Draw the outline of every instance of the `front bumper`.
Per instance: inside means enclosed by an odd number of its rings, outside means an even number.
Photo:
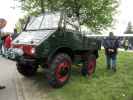
[[[34,59],[27,59],[23,57],[18,57],[16,60],[17,63],[22,64],[30,64],[37,65],[36,60]]]

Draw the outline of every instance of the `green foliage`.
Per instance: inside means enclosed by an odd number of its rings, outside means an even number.
[[[23,29],[26,24],[28,17],[27,16],[23,16],[23,18],[20,18],[16,24],[15,27],[19,33],[22,32]]]
[[[100,31],[109,27],[112,25],[113,17],[116,12],[116,10],[118,6],[118,0],[18,0],[22,2],[22,9],[27,12],[34,15],[34,14],[38,14],[47,11],[57,11],[61,10],[66,11],[74,15],[78,18],[82,25],[86,25],[88,27],[93,31]]]

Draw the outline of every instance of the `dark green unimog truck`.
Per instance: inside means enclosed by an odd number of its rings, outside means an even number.
[[[28,21],[24,30],[13,42],[14,51],[16,55],[16,58],[15,58],[18,71],[23,75],[28,77],[34,75],[36,72],[39,66],[43,66],[45,74],[49,83],[52,87],[60,87],[62,86],[69,80],[71,72],[71,67],[73,63],[78,62],[83,63],[82,70],[82,74],[85,74],[90,75],[95,71],[96,65],[96,58],[98,58],[98,50],[100,46],[97,44],[99,44],[97,40],[93,38],[90,38],[86,36],[81,32],[80,31],[79,25],[77,19],[72,16],[68,16],[64,14],[58,12],[54,12],[56,13],[46,13],[36,17],[31,17]]]

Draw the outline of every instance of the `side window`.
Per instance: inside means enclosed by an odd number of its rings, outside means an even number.
[[[58,24],[60,20],[60,13],[55,13],[57,14],[48,14],[44,16],[43,21],[40,28],[41,29],[55,28],[59,27],[58,26]]]
[[[76,30],[75,29],[71,24],[70,26],[70,24],[66,24],[66,29]]]
[[[66,21],[66,28],[68,29],[75,30],[79,30],[79,25],[78,20],[74,17],[70,17],[72,18],[67,18]]]

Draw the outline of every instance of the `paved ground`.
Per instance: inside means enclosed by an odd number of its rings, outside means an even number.
[[[48,100],[47,93],[51,91],[52,89],[48,84],[44,76],[44,72],[41,72],[44,70],[39,69],[39,70],[35,77],[29,78],[23,77],[25,76],[20,75],[16,69],[16,67],[15,62],[14,62],[10,60],[8,60],[0,56],[0,84],[4,84],[6,87],[6,89],[0,90],[0,100]]]
[[[16,73],[15,72],[16,70],[14,65],[15,63],[11,61],[5,59],[0,56],[0,84],[2,84],[6,86],[6,88],[2,90],[0,90],[0,100],[18,100],[16,89],[16,85],[15,78],[16,74],[15,76]]]
[[[49,86],[45,77],[44,72],[42,69],[38,69],[38,71],[36,75],[36,76],[29,78],[27,78],[23,76],[18,73],[17,74],[20,85],[18,85],[22,87],[21,88],[20,90],[24,91],[22,93],[21,91],[22,97],[23,95],[24,100],[54,100],[52,99],[48,96],[49,91],[50,92],[53,92],[54,89]]]

